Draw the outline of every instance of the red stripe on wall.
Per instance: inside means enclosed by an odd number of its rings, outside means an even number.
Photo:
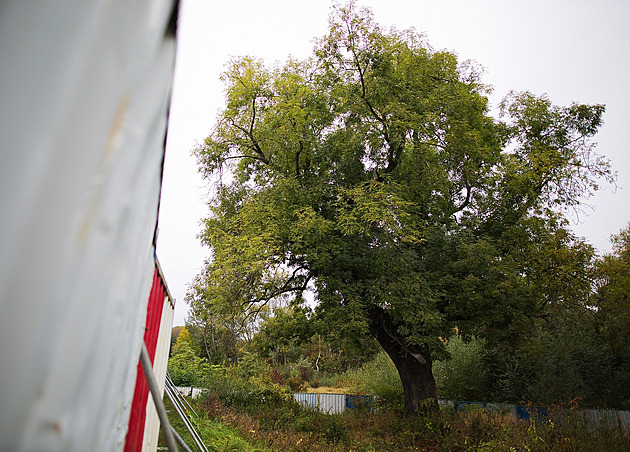
[[[149,393],[149,389],[141,366],[139,362],[137,369],[137,375],[128,430],[124,450],[126,452],[138,452],[142,450],[142,443],[146,418],[146,409]],[[145,328],[144,340],[152,364],[155,357],[163,306],[166,296],[166,289],[163,283],[157,267],[156,267],[153,278],[153,281],[148,304]]]

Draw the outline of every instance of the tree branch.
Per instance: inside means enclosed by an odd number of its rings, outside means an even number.
[[[299,167],[299,161],[300,155],[302,152],[304,148],[303,142],[300,139],[299,143],[299,147],[296,153],[295,158],[295,168],[296,176],[299,176],[300,172]]]
[[[303,267],[297,267],[292,274],[284,283],[281,287],[274,290],[267,294],[245,302],[242,304],[245,306],[250,305],[258,305],[258,309],[253,312],[254,317],[258,315],[264,306],[265,306],[273,299],[286,293],[295,292],[302,292],[306,290],[310,281],[314,277],[310,273],[306,275],[304,280],[301,285],[293,286],[290,284],[298,278],[298,272],[307,268]]]
[[[246,146],[256,152],[260,156],[259,160],[266,164],[270,164],[270,162],[265,155],[260,146],[258,142],[255,138],[253,134],[253,129],[255,121],[256,115],[256,107],[255,109],[256,98],[252,98],[252,117],[249,130],[244,127],[239,125],[232,119],[231,122],[232,126],[244,133],[251,142],[253,146]]]
[[[379,115],[374,107],[371,103],[367,98],[367,89],[365,81],[364,72],[358,57],[355,47],[352,42],[349,49],[353,56],[355,66],[358,72],[362,91],[361,96],[362,100],[364,101],[374,118],[382,124],[382,132],[385,140],[389,145],[390,143],[389,135],[388,131],[388,127],[383,117]],[[348,37],[352,36],[352,32],[347,24]]]
[[[462,211],[465,208],[470,204],[471,199],[472,187],[465,180],[466,197],[465,199],[460,206],[455,206],[455,211],[454,213]]]
[[[401,356],[411,355],[415,359],[421,364],[424,365],[427,363],[426,358],[420,353],[412,352],[407,345],[394,334],[386,323],[391,322],[391,318],[382,308],[374,307],[371,310],[371,315],[373,324],[379,323],[380,327],[380,330],[384,332],[390,338],[392,343],[396,344],[401,350]]]

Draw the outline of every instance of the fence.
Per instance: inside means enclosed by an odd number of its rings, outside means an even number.
[[[201,388],[188,387],[184,387],[180,386],[179,387],[175,387],[178,392],[183,396],[195,398],[199,395],[201,394],[202,390]]]
[[[338,414],[348,410],[363,408],[371,412],[372,408],[373,396],[362,396],[342,394],[320,393],[294,393],[295,399],[303,405],[329,414]]]
[[[460,401],[455,402],[449,401],[439,401],[441,406],[449,406],[454,408],[459,411],[479,409],[485,409],[491,411],[499,411],[511,414],[516,418],[528,421],[533,418],[538,419],[545,419],[551,415],[550,411],[547,407],[517,405],[513,404],[504,404]],[[612,428],[620,428],[630,433],[630,411],[611,410],[583,409],[579,409],[571,413],[582,416],[590,426],[602,426]],[[558,415],[563,416],[569,415],[569,409],[562,409],[557,412]]]
[[[367,395],[358,395],[323,393],[295,393],[293,398],[304,406],[330,414],[339,414],[345,411],[359,409],[369,411],[373,410],[374,397]],[[439,405],[445,408],[449,407],[459,411],[482,409],[510,414],[516,418],[528,421],[533,417],[544,419],[548,416],[548,411],[545,407],[526,406],[513,404],[439,400]],[[630,411],[585,409],[577,411],[586,420],[589,425],[598,426],[607,426],[613,428],[621,428],[630,433]],[[196,397],[201,393],[202,389],[187,387],[176,387],[181,395]]]
[[[348,410],[360,408],[372,411],[374,398],[370,396],[362,396],[342,394],[314,393],[294,393],[295,399],[303,405],[330,414],[338,414]],[[440,407],[449,407],[459,411],[482,409],[507,413],[519,419],[529,421],[532,417],[536,418],[545,419],[549,414],[547,409],[543,407],[527,406],[512,404],[438,400]],[[584,418],[590,426],[605,426],[613,428],[620,428],[630,433],[630,411],[584,409],[576,412]]]

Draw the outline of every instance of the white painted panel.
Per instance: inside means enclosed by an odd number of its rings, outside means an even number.
[[[345,394],[319,394],[319,410],[326,413],[331,414],[335,414],[342,413],[345,409]]]
[[[626,411],[618,411],[619,420],[620,424],[625,432],[630,434],[630,411],[624,410]]]
[[[174,314],[174,306],[168,297],[164,300],[160,324],[160,328],[153,367],[154,373],[159,386],[160,394],[164,393],[165,380],[171,339],[171,332]],[[155,404],[150,394],[147,403],[147,407],[145,427],[143,439],[143,451],[151,452],[156,451],[157,448],[160,424]]]
[[[167,111],[175,49],[175,37],[164,35],[173,0],[84,0],[77,2],[4,0],[0,4],[0,234],[0,422],[0,451],[114,451],[123,448],[154,265],[152,239],[157,217]]]
[[[190,387],[176,387],[176,389],[181,396],[183,397],[187,397],[196,398],[202,394],[204,390],[203,388],[198,388],[192,387],[188,386]]]
[[[294,396],[296,400],[304,406],[315,409],[319,409],[319,394],[315,393],[295,393]]]

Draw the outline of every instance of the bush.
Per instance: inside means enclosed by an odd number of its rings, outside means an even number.
[[[348,387],[350,392],[356,394],[363,394],[376,396],[378,406],[389,408],[398,409],[403,407],[404,403],[403,389],[397,369],[389,357],[385,352],[380,352],[372,361],[353,371],[349,371],[344,374],[338,379],[337,384]]]
[[[306,382],[299,377],[290,377],[286,379],[287,386],[288,385],[290,390],[295,393],[302,392],[305,390],[306,386]]]
[[[216,396],[224,406],[251,411],[265,405],[282,404],[291,396],[285,387],[273,382],[274,375],[269,365],[252,354],[245,354],[238,366],[220,368],[216,367],[214,372],[209,373],[205,385],[207,392]]]
[[[309,382],[309,383],[312,388],[325,387],[330,387],[335,385],[337,381],[338,377],[337,375],[331,374],[327,372],[320,372],[315,373],[313,377]]]
[[[488,375],[484,358],[485,350],[485,342],[476,338],[467,342],[457,335],[449,339],[446,345],[446,350],[450,356],[448,360],[434,361],[433,371],[436,382],[436,390],[440,398],[455,400],[485,401],[486,396],[484,389]]]
[[[192,347],[188,341],[181,341],[176,344],[173,351],[172,356],[169,360],[167,365],[168,371],[173,381],[176,386],[200,386],[209,368],[208,364],[203,359],[196,356]]]

